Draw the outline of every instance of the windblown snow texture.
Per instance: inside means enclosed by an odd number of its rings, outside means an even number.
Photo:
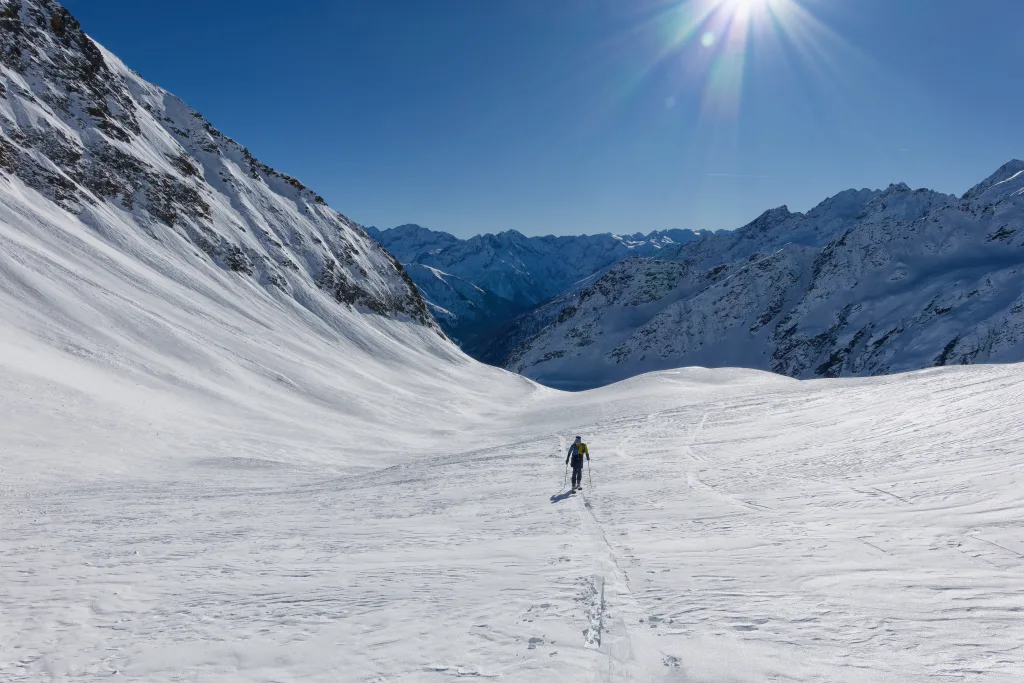
[[[706,236],[658,259],[631,258],[610,269],[597,282],[570,298],[552,323],[512,352],[506,367],[556,387],[584,389],[652,370],[691,365],[764,369],[798,378],[877,375],[941,365],[1024,361],[1024,162],[1013,160],[960,198],[896,184],[883,191],[847,191],[828,200],[804,215],[775,208],[737,232]]]

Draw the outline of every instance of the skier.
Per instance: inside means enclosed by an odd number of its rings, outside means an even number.
[[[567,466],[571,462],[573,472],[572,475],[572,492],[582,489],[583,456],[590,462],[588,446],[582,440],[580,436],[576,436],[574,442],[570,447],[567,454],[566,462]]]

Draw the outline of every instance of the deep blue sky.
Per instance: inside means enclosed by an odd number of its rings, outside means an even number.
[[[387,227],[411,221],[464,236],[513,228],[529,234],[737,228],[775,205],[802,211],[847,187],[881,187],[897,181],[960,194],[1011,158],[1024,156],[1023,95],[1020,54],[1024,1],[1010,0],[769,0],[776,18],[753,8],[744,41],[739,3],[758,0],[491,0],[65,0],[86,31],[149,80],[177,94],[269,165],[303,180],[339,210],[361,223]],[[725,3],[702,24],[695,20],[708,2]]]

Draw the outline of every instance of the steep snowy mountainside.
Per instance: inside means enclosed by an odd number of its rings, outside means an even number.
[[[86,470],[93,476],[141,477],[172,466],[220,467],[217,459],[228,447],[237,462],[256,468],[286,462],[301,468],[312,462],[329,471],[351,471],[397,464],[424,452],[419,442],[428,431],[443,449],[459,438],[459,429],[504,411],[496,392],[520,397],[537,391],[526,380],[473,362],[433,329],[413,322],[347,309],[325,295],[302,304],[282,293],[275,294],[229,270],[192,270],[168,259],[162,269],[148,265],[167,257],[148,241],[126,242],[130,250],[111,243],[24,185],[18,193],[3,193],[0,215],[0,412],[13,418],[4,423],[0,464],[6,485],[14,486],[24,471],[62,476]],[[85,430],[96,449],[85,453],[67,436],[72,429]],[[58,465],[39,458],[48,450],[74,456]],[[109,230],[131,228],[112,219]]]
[[[566,305],[555,321],[512,353],[507,367],[554,386],[581,389],[651,370],[687,365],[751,367],[799,377],[883,374],[944,364],[1024,360],[1024,197],[1024,163],[1013,160],[961,198],[895,184],[883,192],[851,191],[835,196],[805,214],[791,213],[784,207],[770,211],[736,233],[710,236],[675,250],[668,259],[632,259],[619,264]]]
[[[295,179],[267,167],[174,96],[140,78],[114,56],[93,42],[66,9],[51,0],[3,0],[0,4],[0,186],[0,192],[8,196],[19,182],[56,204],[110,244],[133,250],[151,266],[167,272],[171,269],[228,270],[267,290],[272,296],[285,295],[302,305],[316,309],[325,294],[341,305],[434,327],[425,304],[398,263],[357,225],[325,205],[324,200]]]
[[[137,477],[179,458],[215,468],[220,444],[232,444],[234,457],[255,467],[314,462],[330,471],[377,468],[409,459],[425,428],[450,445],[459,439],[457,429],[502,412],[507,398],[495,399],[496,387],[514,397],[541,391],[527,380],[472,362],[443,335],[404,269],[356,224],[325,206],[310,189],[260,163],[173,96],[144,81],[91,41],[65,9],[49,1],[0,3],[0,139],[3,151],[0,189],[0,412],[6,415],[43,415],[46,419],[5,421],[2,468],[5,485],[13,485],[22,472],[39,472],[39,452],[76,453],[64,426],[77,408],[90,416],[83,429],[96,437],[96,450],[44,470],[56,478],[81,470]]]
[[[702,234],[687,230],[674,230],[624,235],[602,234],[597,235],[528,237],[516,231],[480,235],[463,240],[446,233],[411,224],[382,231],[372,227],[367,231],[409,268],[410,275],[434,310],[442,327],[468,353],[485,362],[503,361],[508,352],[487,351],[495,336],[519,328],[511,323],[518,314],[528,315],[528,311],[631,255],[649,255],[670,250],[696,239]],[[438,281],[453,283],[453,277],[476,288],[475,292],[462,287],[441,286]]]

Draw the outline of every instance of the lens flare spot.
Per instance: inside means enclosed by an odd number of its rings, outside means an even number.
[[[713,47],[716,42],[715,34],[709,31],[704,33],[701,37],[701,43],[703,47],[708,48]]]

